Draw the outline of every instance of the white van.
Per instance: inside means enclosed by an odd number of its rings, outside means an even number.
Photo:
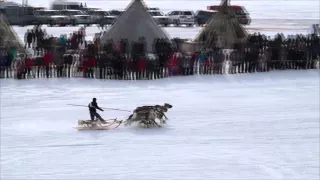
[[[195,15],[193,11],[187,10],[180,10],[176,11],[172,11],[167,14],[167,17],[168,15],[171,21],[171,24],[176,25],[174,26],[187,25],[189,27],[193,27],[195,24]]]

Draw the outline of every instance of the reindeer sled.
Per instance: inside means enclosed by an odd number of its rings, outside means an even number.
[[[102,121],[98,119],[94,121],[88,120],[78,120],[78,127],[73,127],[76,129],[80,131],[81,130],[108,130],[117,128],[121,125],[123,121],[121,120],[117,120],[117,118],[115,119],[113,119]]]
[[[168,110],[172,108],[171,104],[166,103],[163,105],[145,106],[137,107],[129,117],[129,118],[125,120],[121,120],[113,119],[102,121],[98,119],[94,121],[88,120],[78,120],[78,127],[73,127],[76,129],[80,131],[81,130],[108,130],[118,128],[122,123],[126,126],[131,126],[129,125],[137,124],[141,126],[146,128],[157,127],[162,127],[161,125],[165,124],[168,119],[165,114]],[[76,106],[82,106],[80,105],[73,105]],[[125,111],[127,110],[123,110],[121,111]]]
[[[137,107],[129,117],[124,123],[125,126],[128,126],[134,124],[138,124],[146,128],[157,127],[159,127],[160,128],[162,124],[166,124],[166,120],[168,120],[168,119],[165,114],[168,110],[169,109],[173,106],[167,103],[166,103],[163,105],[147,106]],[[156,121],[159,120],[159,122]]]

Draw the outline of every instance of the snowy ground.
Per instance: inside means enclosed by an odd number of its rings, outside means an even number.
[[[152,81],[106,81],[82,79],[18,80],[0,80],[1,154],[1,166],[0,179],[116,179],[133,180],[172,179],[176,180],[237,179],[284,179],[288,180],[295,179],[306,180],[319,179],[319,144],[320,138],[319,127],[319,88],[319,70],[288,71],[240,75],[178,77]],[[250,32],[261,32],[268,35],[273,35],[280,31],[286,34],[307,33],[311,24],[319,22],[319,0],[302,1],[296,0],[259,1],[245,0],[235,1],[231,4],[245,6],[252,16],[252,24],[249,28]],[[121,127],[115,130],[95,132],[79,132],[72,128],[76,126],[77,120],[90,118],[86,108],[66,106],[69,103],[87,105],[93,97],[97,97],[100,106],[132,110],[137,106],[147,104],[160,104],[168,102],[174,105],[173,109],[167,114],[170,119],[166,127],[159,129],[143,129],[135,127]],[[158,7],[165,12],[175,9],[205,9],[207,5],[219,4],[221,1],[168,1],[146,0],[147,6]],[[92,0],[88,6],[106,9],[120,9],[128,6],[129,0],[116,1]],[[171,37],[194,38],[202,28],[180,28],[170,27],[165,29]],[[57,36],[75,31],[80,27],[65,27],[61,28],[46,28],[48,33]],[[106,118],[126,118],[130,113],[111,111],[100,113]],[[49,6],[49,0],[28,0],[31,5]],[[27,29],[33,27],[13,27],[22,40]],[[89,27],[87,31],[89,41],[99,31],[97,27]]]
[[[1,179],[125,179],[129,180],[174,179],[206,180],[219,179],[319,179],[319,117],[319,70],[303,70],[239,75],[178,77],[152,81],[107,81],[79,79],[21,80],[0,80],[1,90]],[[143,129],[136,127],[121,127],[115,130],[94,132],[79,132],[73,129],[78,119],[85,119],[89,117],[87,108],[66,106],[69,103],[87,105],[93,97],[97,97],[100,106],[132,110],[137,106],[147,104],[161,104],[168,101],[174,107],[167,115],[170,119],[166,127],[159,129]],[[124,112],[106,111],[100,114],[107,118],[126,118],[129,114]]]

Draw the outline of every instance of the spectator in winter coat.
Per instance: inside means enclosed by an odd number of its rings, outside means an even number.
[[[9,49],[8,54],[7,61],[8,59],[7,63],[11,65],[11,63],[15,60],[16,56],[16,49],[13,47]]]
[[[98,78],[102,79],[106,77],[104,77],[105,71],[105,66],[104,61],[106,60],[106,56],[105,53],[100,53],[97,57],[97,66],[99,67],[99,71],[100,77]]]
[[[71,49],[73,50],[77,50],[78,48],[78,39],[76,34],[73,34],[73,35],[70,40],[71,45]]]
[[[147,66],[147,59],[142,56],[140,56],[140,59],[138,61],[139,64],[138,69],[140,76],[140,78],[144,78],[142,76],[144,71],[146,70]]]
[[[69,66],[71,66],[73,63],[73,59],[74,51],[70,51],[68,55],[67,56],[66,62],[65,63]]]
[[[43,58],[44,62],[44,64],[46,71],[46,77],[49,78],[50,65],[52,64],[53,60],[53,56],[50,51],[46,50]]]
[[[33,35],[31,31],[29,29],[27,32],[27,47],[30,48],[31,48],[31,45],[33,41]]]
[[[20,57],[17,57],[14,62],[14,65],[17,70],[17,77],[18,79],[22,79],[25,73],[25,65],[23,59],[22,61]]]
[[[52,64],[53,56],[49,50],[46,50],[43,57],[44,62],[44,66],[50,66],[51,62]]]
[[[5,76],[6,62],[6,61],[3,50],[1,48],[0,50],[0,78],[4,78]]]
[[[95,65],[95,59],[91,56],[87,54],[84,57],[83,63],[84,71],[84,75],[85,77],[89,77],[93,76],[93,68],[92,70],[94,63]]]
[[[73,57],[74,51],[69,51],[68,54],[67,53],[64,57],[64,64],[67,65],[67,70],[68,68],[67,72],[67,76],[70,77],[71,77],[71,66],[73,63]]]
[[[62,34],[59,38],[59,45],[63,47],[66,47],[67,43],[67,40],[65,36],[63,35]]]
[[[199,60],[200,64],[203,64],[206,58],[205,53],[203,52],[201,52],[198,57],[199,57]]]
[[[6,66],[7,62],[6,61],[5,54],[4,50],[0,49],[0,65],[1,67]]]
[[[58,53],[58,54],[55,55],[53,59],[54,63],[56,66],[57,73],[57,77],[62,77],[63,75],[63,66],[64,62],[63,59],[63,55]]]
[[[177,64],[177,60],[176,56],[172,55],[174,56],[171,56],[171,59],[170,57],[167,63],[168,70],[169,72],[169,76],[175,75],[174,74],[176,71]]]
[[[185,57],[184,59],[183,57],[182,65],[183,71],[183,75],[189,75],[190,69],[190,58],[189,57]]]
[[[38,78],[40,74],[40,68],[44,66],[44,63],[43,56],[40,51],[37,51],[34,57],[34,61],[35,71],[37,72],[35,72],[37,75]]]
[[[133,72],[134,70],[134,66],[133,59],[129,57],[128,56],[126,60],[127,62],[126,61],[127,67],[127,71],[129,72]]]
[[[26,73],[29,77],[31,74],[32,69],[34,65],[34,64],[31,54],[30,54],[26,56],[24,64],[25,64],[25,69],[26,67],[25,71],[26,69]]]
[[[89,56],[88,59],[88,66],[91,68],[95,67],[95,66],[97,62],[96,63],[96,58],[93,56]]]
[[[142,57],[140,57],[137,61],[137,70],[140,72],[144,71],[146,66],[146,60]]]
[[[35,45],[36,41],[36,37],[35,30],[33,29],[31,29],[32,39],[32,48],[33,48],[37,47]]]
[[[151,76],[155,69],[155,59],[152,59],[147,61],[147,64],[146,71],[147,69],[146,74],[147,78],[150,79],[151,78],[152,80],[152,77]]]
[[[44,64],[43,56],[40,52],[39,50],[38,53],[37,51],[34,57],[34,66],[43,66]]]
[[[37,45],[38,47],[43,48],[43,42],[45,35],[43,31],[41,30],[43,29],[39,29],[38,31],[37,40]]]
[[[78,42],[82,41],[84,37],[83,36],[83,35],[81,31],[78,31],[77,34],[77,42]]]

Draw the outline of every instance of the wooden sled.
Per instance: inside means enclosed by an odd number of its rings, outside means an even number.
[[[78,127],[74,127],[75,129],[80,130],[107,130],[114,129],[118,127],[122,124],[122,123],[121,119],[120,121],[116,119],[113,119],[109,120],[104,121],[106,122],[102,122],[99,120],[95,121],[93,125],[91,120],[78,120]],[[110,127],[114,124],[118,124],[117,125],[116,127]]]

